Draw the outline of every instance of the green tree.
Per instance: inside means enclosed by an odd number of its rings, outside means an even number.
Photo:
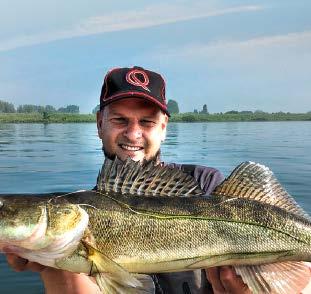
[[[255,110],[255,112],[253,113],[258,114],[265,114],[265,112],[261,110]]]
[[[50,113],[45,111],[44,111],[42,115],[43,115],[43,119],[46,121],[48,121],[50,117]]]
[[[168,112],[172,114],[174,113],[177,114],[179,113],[179,108],[178,103],[174,100],[169,99],[167,104]]]
[[[11,103],[1,100],[0,101],[0,113],[12,113],[16,112],[15,109],[14,105]]]
[[[100,107],[99,103],[92,111],[93,115],[94,114],[98,113],[96,112],[99,111]]]
[[[37,106],[37,112],[42,113],[46,112],[45,111],[45,107],[43,106]]]
[[[19,105],[17,109],[17,112],[20,113],[32,113],[37,112],[42,114],[45,112],[55,112],[56,110],[53,106],[49,105],[43,106],[39,105],[25,104],[23,105]]]
[[[62,107],[61,107],[59,108],[58,108],[57,112],[64,113],[66,113],[66,108]]]
[[[66,108],[68,113],[79,113],[79,106],[75,105],[68,105]]]
[[[63,113],[79,113],[79,106],[75,105],[69,105],[65,107],[61,107],[56,111]]]
[[[233,110],[225,112],[225,114],[238,114],[239,112],[235,110]]]
[[[208,105],[204,104],[201,112],[199,113],[204,114],[208,114],[207,106]]]
[[[54,108],[52,105],[46,105],[45,108],[45,112],[49,113],[56,112],[55,106]]]
[[[20,113],[32,113],[41,111],[42,113],[44,110],[45,109],[41,106],[34,105],[30,104],[25,104],[23,105],[19,105],[17,109],[17,112]]]
[[[182,116],[182,120],[186,122],[192,122],[196,121],[196,117],[195,115],[190,113],[186,113],[186,114]]]

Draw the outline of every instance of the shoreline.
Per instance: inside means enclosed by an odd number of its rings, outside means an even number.
[[[172,114],[169,120],[171,122],[185,122],[189,123],[200,122],[247,122],[280,121],[311,121],[311,113],[281,113],[258,113],[244,114],[240,113],[236,114],[218,114],[202,114],[190,113]],[[96,114],[81,114],[59,113],[43,113],[45,114],[37,113],[0,113],[0,123],[96,123]]]

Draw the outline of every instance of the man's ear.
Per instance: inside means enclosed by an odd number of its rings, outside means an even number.
[[[161,126],[162,130],[161,138],[161,142],[164,142],[166,138],[166,133],[168,121],[168,117],[169,116],[165,115],[162,122]]]
[[[97,125],[98,135],[101,140],[102,138],[102,126],[104,122],[103,121],[103,111],[97,111],[96,115]]]

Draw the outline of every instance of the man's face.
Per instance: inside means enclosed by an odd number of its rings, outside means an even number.
[[[129,98],[114,102],[106,106],[102,111],[97,113],[97,121],[98,133],[103,145],[103,150],[108,157],[114,157],[115,155],[122,160],[124,160],[129,157],[136,161],[142,161],[143,159],[150,160],[155,158],[159,151],[161,142],[165,139],[168,117],[155,105],[143,99],[137,98]]]

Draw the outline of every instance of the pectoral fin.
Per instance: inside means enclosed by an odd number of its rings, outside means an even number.
[[[235,266],[236,273],[241,276],[244,282],[245,282],[254,294],[258,293],[262,294],[275,293],[281,294],[294,293],[300,293],[306,287],[309,282],[311,277],[309,268],[307,264],[303,262],[281,262],[283,263],[264,264],[260,265],[244,266]]]
[[[98,285],[103,293],[115,294],[138,293],[154,293],[154,285],[151,277],[146,275],[130,274],[129,272],[89,244],[85,242],[85,245],[88,249],[88,257],[93,263],[92,269],[90,274],[95,277]]]

